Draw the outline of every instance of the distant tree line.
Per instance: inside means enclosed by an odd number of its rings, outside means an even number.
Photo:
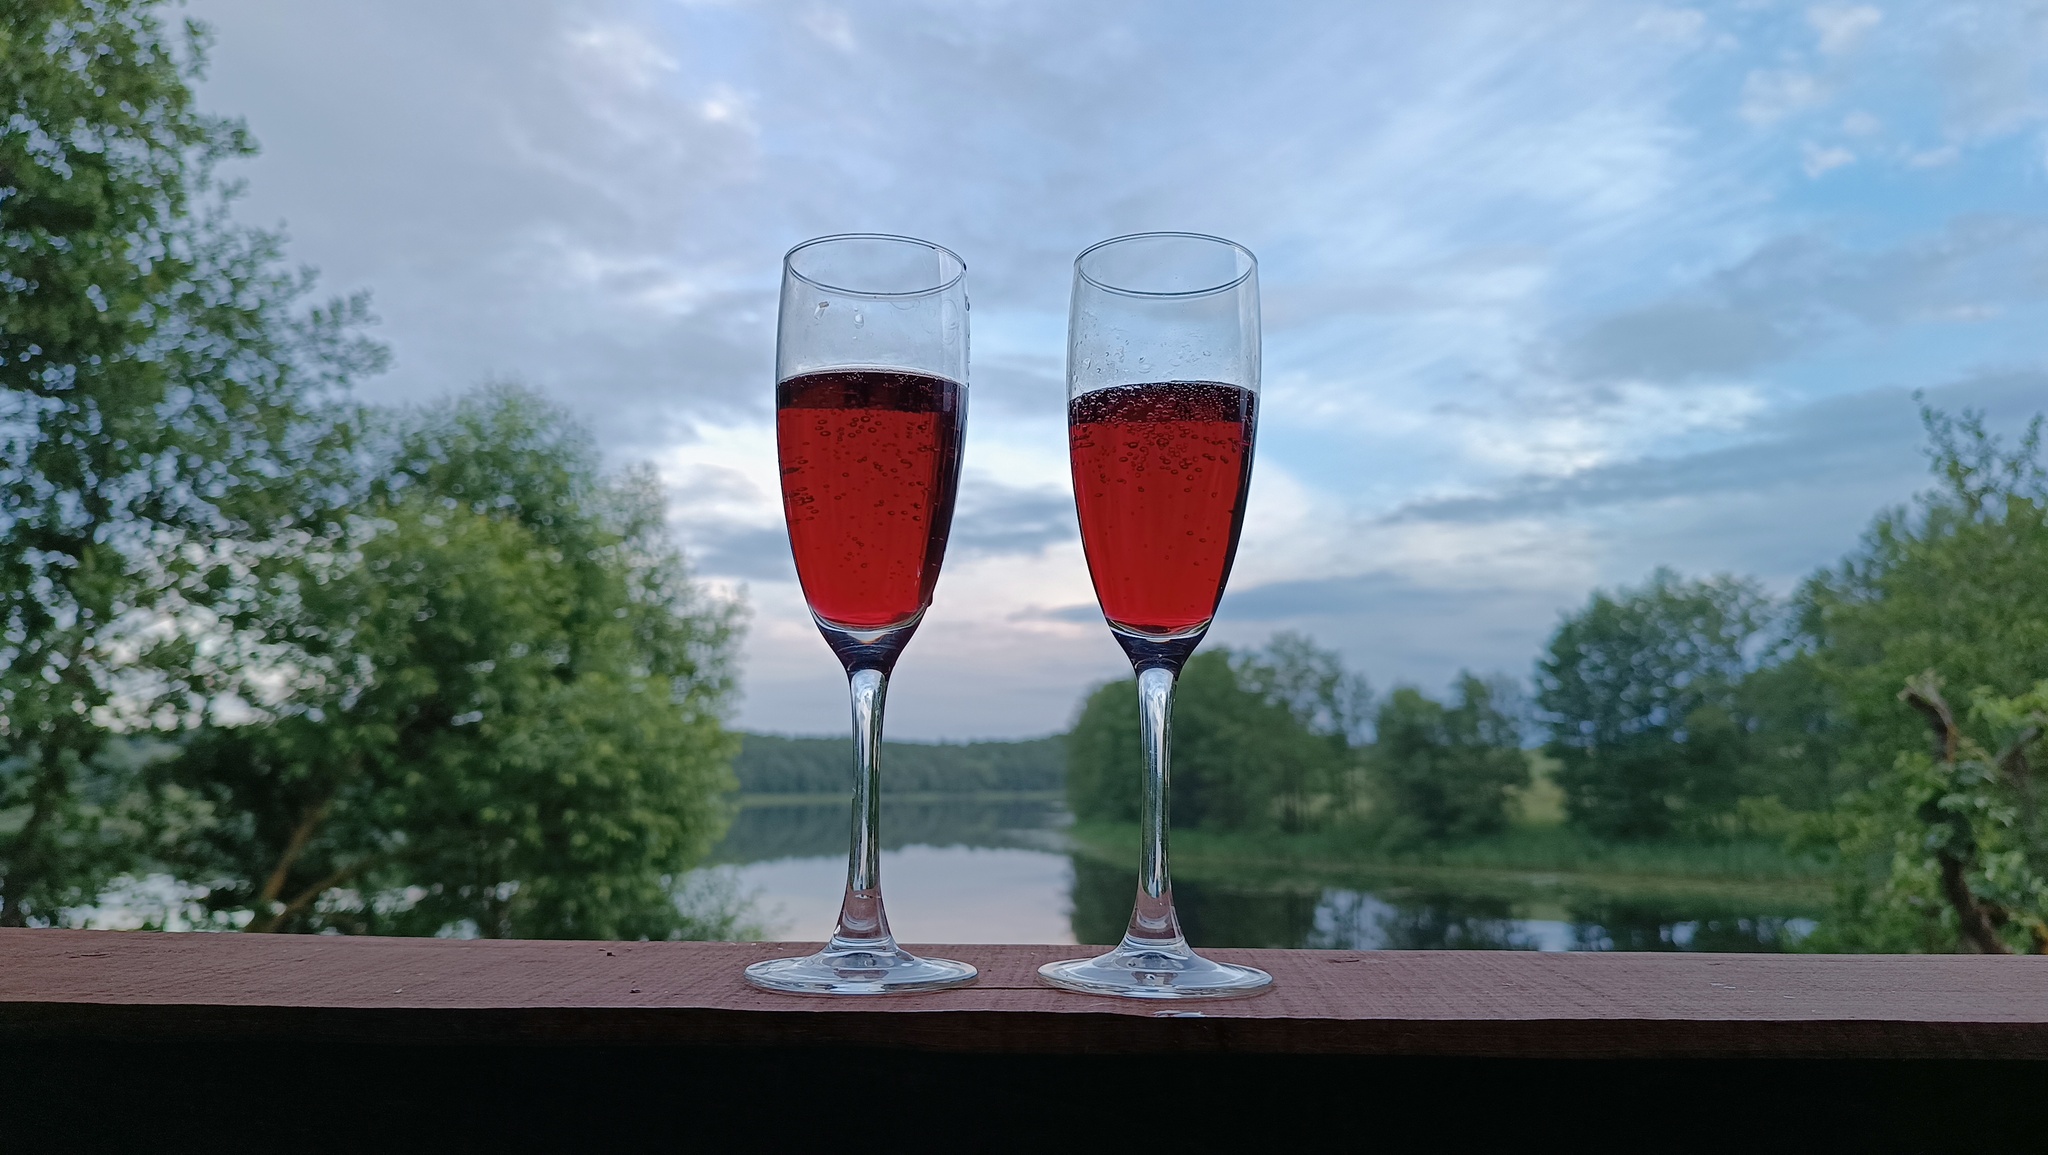
[[[1061,790],[1065,779],[1066,744],[1058,736],[1018,741],[981,741],[958,743],[884,742],[881,780],[884,793],[1040,792]],[[744,734],[733,767],[742,794],[847,794],[852,784],[852,751],[850,738],[796,737]]]
[[[734,740],[723,728],[739,609],[694,586],[664,528],[662,495],[647,473],[608,474],[576,423],[529,392],[501,386],[428,408],[379,410],[351,402],[349,384],[383,364],[362,298],[309,304],[310,276],[285,267],[279,237],[233,223],[217,165],[254,151],[241,123],[197,113],[190,86],[203,61],[202,29],[168,30],[156,0],[17,0],[0,11],[0,395],[0,925],[41,925],[84,917],[108,895],[153,921],[261,930],[656,937],[715,932],[679,890],[724,826]]]

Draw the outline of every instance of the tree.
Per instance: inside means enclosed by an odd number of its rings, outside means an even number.
[[[174,727],[205,702],[206,651],[191,632],[208,629],[222,546],[318,519],[320,445],[335,429],[328,407],[352,375],[376,368],[382,351],[355,336],[366,310],[361,299],[295,313],[309,279],[280,269],[278,238],[232,225],[215,166],[254,151],[240,123],[197,113],[189,86],[202,65],[203,29],[187,22],[180,49],[162,27],[157,0],[16,0],[0,10],[0,91],[8,113],[0,121],[0,859],[0,925],[21,925],[95,896],[101,884],[203,814],[138,788],[119,736]]]
[[[1289,711],[1302,726],[1342,749],[1363,744],[1369,737],[1374,698],[1371,686],[1363,676],[1345,670],[1339,654],[1318,648],[1308,637],[1288,630],[1274,635],[1264,649],[1234,654],[1233,667],[1244,688]]]
[[[1774,799],[1788,809],[1809,814],[1825,811],[1852,782],[1843,759],[1843,747],[1853,734],[1839,707],[1838,696],[1822,672],[1816,653],[1793,639],[1781,639],[1742,680],[1734,693],[1735,712],[1749,730],[1738,790],[1747,798]]]
[[[1327,799],[1336,788],[1347,761],[1329,735],[1316,733],[1284,705],[1245,683],[1228,650],[1212,650],[1192,658],[1181,673],[1172,722],[1171,817],[1176,827],[1224,830],[1297,830],[1314,820],[1317,796]],[[1135,680],[1126,679],[1097,688],[1086,700],[1068,739],[1067,787],[1070,807],[1084,820],[1135,822],[1139,814],[1141,766]]]
[[[1241,688],[1286,711],[1302,731],[1321,739],[1325,749],[1318,752],[1300,744],[1292,732],[1276,750],[1293,755],[1273,759],[1269,786],[1281,829],[1292,831],[1330,824],[1350,816],[1361,801],[1356,772],[1358,753],[1369,737],[1375,696],[1367,679],[1345,669],[1337,652],[1321,649],[1304,635],[1285,630],[1273,636],[1263,649],[1232,654],[1232,667]]]
[[[1738,689],[1756,665],[1772,619],[1770,601],[1753,581],[1726,576],[1691,582],[1660,568],[1642,588],[1595,593],[1584,610],[1563,620],[1538,667],[1538,699],[1550,736],[1545,750],[1561,761],[1559,777],[1572,821],[1600,834],[1650,838],[1704,825],[1732,808],[1741,791],[1753,720],[1744,711]]]
[[[1953,417],[1923,409],[1937,485],[1909,507],[1881,513],[1856,554],[1809,580],[1800,597],[1802,626],[1815,663],[1853,731],[1843,756],[1861,782],[1824,826],[1841,857],[1835,909],[1815,937],[1819,945],[1838,950],[2048,950],[2048,836],[2037,810],[2042,729],[2048,724],[2048,517],[2048,470],[2041,458],[2042,419],[2037,416],[2011,448],[1989,433],[1978,413]]]
[[[2043,738],[2048,732],[2048,680],[2016,698],[1978,692],[1967,716],[1960,720],[1941,690],[1941,679],[1930,670],[1910,680],[1897,698],[1931,730],[1931,751],[1901,750],[1892,767],[1852,798],[1830,822],[1844,855],[1834,913],[1816,933],[1813,949],[1878,951],[1923,950],[1997,954],[2048,953],[2048,820],[2040,804]]]
[[[1980,415],[1969,413],[1954,418],[1929,409],[1921,414],[1928,432],[1930,462],[1940,484],[1910,506],[1878,515],[1859,549],[1838,566],[1810,578],[1798,597],[1801,631],[1854,736],[1844,754],[1864,778],[1887,771],[1898,751],[1920,746],[1918,721],[1898,708],[1896,694],[1905,681],[1931,668],[1951,687],[2017,698],[2048,675],[2048,505],[2048,469],[2041,457],[2041,418],[2033,421],[2010,449],[1987,431]]]
[[[1494,833],[1506,829],[1508,790],[1528,785],[1529,772],[1518,719],[1502,705],[1511,695],[1508,689],[1461,672],[1455,704],[1447,707],[1411,687],[1397,687],[1377,713],[1371,763],[1395,817],[1424,838],[1436,840]]]
[[[660,490],[646,474],[604,478],[588,440],[567,416],[521,390],[496,388],[399,419],[380,439],[388,456],[363,509],[336,538],[315,544],[239,621],[265,637],[289,686],[242,725],[210,725],[172,767],[174,782],[205,797],[219,817],[182,873],[210,885],[214,910],[249,912],[249,929],[538,937],[676,937],[695,930],[677,903],[676,882],[722,834],[736,740],[722,728],[737,607],[708,599],[689,582],[679,554],[665,537]]]

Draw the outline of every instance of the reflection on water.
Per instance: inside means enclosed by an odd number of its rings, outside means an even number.
[[[881,830],[884,849],[881,866],[891,927],[902,941],[960,943],[1073,943],[1068,910],[1073,868],[1067,855],[1058,852],[1064,809],[1052,802],[906,801],[884,797]],[[819,941],[831,933],[845,881],[851,810],[847,803],[757,805],[741,809],[711,861],[733,867],[742,893],[752,893],[761,919],[776,938]]]
[[[1493,890],[1292,875],[1283,880],[1178,878],[1174,896],[1189,939],[1197,945],[1345,949],[1503,949],[1560,951],[1780,951],[1812,929],[1809,910],[1717,897],[1660,894],[1631,897],[1512,881],[1496,883]],[[1135,879],[1129,869],[1061,851],[1065,813],[1048,802],[884,801],[883,869],[892,923],[903,940],[928,942],[1114,942],[1130,912]],[[741,811],[713,860],[732,866],[779,937],[818,940],[830,931],[844,877],[849,815],[846,804],[751,806]]]
[[[885,851],[911,846],[1017,848],[1056,850],[1065,845],[1057,832],[1068,823],[1062,805],[1050,801],[900,800],[884,796],[880,831]],[[743,807],[710,858],[715,863],[748,863],[788,857],[835,857],[844,865],[852,826],[849,801],[786,803],[777,802]]]
[[[1801,911],[1760,913],[1712,898],[1670,897],[1625,901],[1550,889],[1509,895],[1433,890],[1396,884],[1367,890],[1354,880],[1294,881],[1279,886],[1223,885],[1204,878],[1175,881],[1175,902],[1190,941],[1198,945],[1338,949],[1502,949],[1556,951],[1781,951],[1813,928]],[[1128,870],[1076,855],[1073,921],[1080,942],[1113,942],[1120,935],[1129,912],[1134,883]]]

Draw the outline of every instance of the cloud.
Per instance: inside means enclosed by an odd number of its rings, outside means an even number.
[[[793,582],[796,576],[786,529],[780,526],[770,527],[725,524],[699,525],[691,527],[689,556],[694,571],[701,575],[727,578]]]
[[[1067,624],[1098,625],[1103,623],[1103,612],[1097,604],[1091,602],[1054,607],[1031,606],[1010,614],[1008,620],[1021,623],[1046,622]]]
[[[1563,368],[1573,376],[1594,380],[1644,379],[1674,381],[1739,372],[1786,355],[1799,345],[1778,317],[1725,300],[1706,299],[1663,303],[1609,317],[1593,324],[1567,347]]]
[[[2035,0],[2016,0],[2008,3],[1946,6],[1930,31],[1944,128],[1951,141],[1980,142],[2035,128],[2048,119],[2048,5]]]
[[[1826,99],[1827,93],[1820,81],[1812,75],[1798,70],[1755,70],[1748,74],[1743,84],[1739,112],[1744,119],[1761,126],[1768,125],[1821,103]]]
[[[1363,670],[1380,687],[1400,682],[1428,686],[1447,685],[1459,670],[1500,671],[1523,677],[1562,609],[1584,599],[1578,590],[1508,585],[1449,587],[1389,573],[1368,573],[1350,577],[1267,584],[1226,595],[1211,637],[1218,643],[1243,646],[1259,645],[1280,629],[1306,632],[1322,645],[1342,651],[1353,668]]]
[[[953,557],[1035,554],[1054,544],[1079,539],[1073,499],[1067,492],[1012,487],[970,471],[962,487],[948,551]]]
[[[1707,22],[1703,12],[1690,8],[1652,8],[1637,18],[1637,26],[1656,37],[1687,45],[1693,44],[1699,40]]]
[[[1643,380],[1677,382],[1742,373],[1793,355],[1851,327],[1897,327],[1980,317],[1990,310],[2048,296],[2048,220],[2008,216],[1975,216],[1956,219],[1942,229],[1884,250],[1857,251],[1820,238],[1796,235],[1767,243],[1742,261],[1712,274],[1691,289],[1672,298],[1598,319],[1564,340],[1556,364],[1566,375],[1591,381]]]
[[[1810,178],[1818,178],[1828,172],[1854,163],[1857,158],[1855,153],[1846,148],[1838,146],[1821,146],[1809,143],[1802,147],[1802,168]]]
[[[1839,55],[1850,51],[1872,30],[1882,22],[1883,14],[1877,8],[1866,5],[1850,5],[1828,4],[1808,9],[1807,20],[1818,36],[1818,46],[1823,55]]]
[[[1563,477],[1527,476],[1487,495],[1417,501],[1397,509],[1385,520],[1478,524],[1619,506],[1657,503],[1676,498],[1702,503],[1726,495],[1796,495],[1878,479],[1895,490],[1924,473],[1917,413],[1921,402],[1944,409],[1979,408],[2008,423],[2048,408],[2048,369],[2022,369],[1981,374],[1923,391],[1894,387],[1857,392],[1758,417],[1736,444],[1674,457],[1643,457],[1599,465]],[[1797,510],[1787,509],[1787,520],[1797,522]]]

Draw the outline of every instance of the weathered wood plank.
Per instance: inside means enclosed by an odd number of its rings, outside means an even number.
[[[405,1043],[658,1044],[719,1047],[870,1046],[985,1053],[1269,1053],[1541,1058],[2048,1058],[2048,958],[1952,956],[1836,956],[1215,950],[1216,957],[1262,966],[1276,974],[1276,989],[1254,1000],[1166,1006],[1072,995],[1038,985],[1034,968],[1076,948],[1039,946],[937,946],[916,948],[974,962],[983,972],[976,986],[932,995],[852,1000],[773,996],[746,987],[739,973],[748,962],[802,948],[795,944],[524,942],[0,930],[0,1035],[310,1040]]]

